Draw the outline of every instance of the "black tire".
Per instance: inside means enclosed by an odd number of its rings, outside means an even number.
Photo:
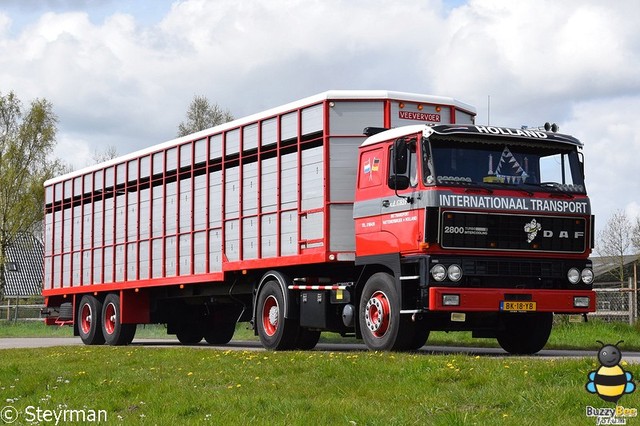
[[[118,346],[127,345],[132,342],[136,332],[137,324],[122,324],[121,321],[120,311],[121,309],[119,295],[112,293],[107,295],[103,304],[101,316],[102,331],[106,344],[113,346]]]
[[[279,284],[275,281],[268,281],[261,289],[257,299],[256,322],[257,331],[261,342],[264,348],[271,350],[284,350],[293,349],[295,345],[299,330],[297,322],[291,319],[284,318],[284,297],[283,292]]]
[[[413,329],[401,323],[399,296],[397,292],[394,278],[386,273],[376,273],[369,278],[364,286],[359,305],[359,318],[361,331],[364,342],[369,349],[385,351],[392,350],[404,350],[409,349],[411,340],[413,336]]]
[[[226,344],[231,340],[235,332],[236,324],[235,322],[225,322],[227,323],[212,324],[204,333],[204,338],[208,344],[213,344],[217,345]]]
[[[417,350],[423,347],[426,343],[430,334],[430,330],[425,320],[421,321],[413,322],[409,319],[408,324],[403,324],[411,329],[411,336],[408,340],[406,349],[411,350]]]
[[[320,338],[321,332],[320,330],[310,330],[306,328],[301,327],[297,336],[295,344],[295,348],[302,350],[310,350],[314,348],[317,344]]]
[[[105,340],[102,331],[101,321],[102,309],[102,303],[95,297],[91,295],[83,295],[78,306],[77,325],[80,338],[85,345],[99,345],[104,344]]]
[[[547,342],[551,332],[553,320],[553,313],[528,313],[526,314],[509,314],[502,316],[503,326],[497,330],[497,341],[503,349],[511,354],[520,355],[528,355],[537,353],[544,347]]]
[[[204,332],[202,328],[199,324],[189,323],[180,324],[180,328],[176,331],[176,336],[180,343],[184,345],[193,345],[197,344],[202,341],[204,336]]]
[[[60,304],[58,316],[58,320],[62,321],[66,321],[74,319],[73,318],[73,307],[72,303],[68,302],[67,302]]]

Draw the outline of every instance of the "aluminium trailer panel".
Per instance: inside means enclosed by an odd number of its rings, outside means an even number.
[[[365,138],[362,134],[364,126],[393,127],[407,124],[452,122],[471,123],[475,114],[473,108],[454,99],[385,91],[330,91],[136,152],[46,182],[44,296],[141,287],[222,281],[226,271],[274,268],[303,264],[354,260],[353,206],[358,148]]]

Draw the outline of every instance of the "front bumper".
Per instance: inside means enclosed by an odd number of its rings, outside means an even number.
[[[596,312],[596,293],[591,290],[549,290],[496,288],[484,289],[448,287],[430,287],[429,292],[429,311],[480,312],[500,312],[504,301],[524,301],[535,302],[535,311],[542,312],[569,313],[574,314]],[[459,295],[459,304],[454,306],[444,305],[443,300],[444,295]],[[576,298],[588,298],[588,306],[582,307],[575,307]]]

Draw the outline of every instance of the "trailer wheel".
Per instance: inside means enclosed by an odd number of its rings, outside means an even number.
[[[193,345],[197,344],[201,342],[204,336],[204,332],[202,326],[196,323],[183,323],[176,332],[176,336],[180,343],[184,345]]]
[[[256,323],[258,334],[262,344],[266,349],[275,350],[281,350],[292,349],[295,345],[298,334],[299,328],[294,320],[290,319],[284,318],[284,296],[281,288],[276,281],[270,281],[265,283],[261,290],[257,300],[257,314]]]
[[[86,345],[102,345],[105,341],[101,328],[101,322],[102,304],[96,297],[89,295],[85,295],[81,299],[78,309],[77,322],[78,331],[82,342]]]
[[[73,308],[72,303],[68,302],[65,302],[60,305],[59,309],[58,320],[64,321],[65,320],[72,320],[73,318]]]
[[[213,324],[205,331],[204,336],[205,341],[209,344],[227,344],[232,338],[235,332],[236,324],[235,322],[228,322],[222,323]]]
[[[376,273],[369,278],[364,287],[359,306],[359,319],[361,326],[363,340],[370,350],[404,350],[409,348],[411,339],[414,334],[412,328],[400,323],[400,301],[396,291],[394,279],[388,273]]]
[[[503,322],[504,328],[497,330],[497,341],[504,350],[512,354],[527,355],[536,353],[542,349],[547,342],[551,332],[553,320],[553,313],[529,313],[527,314],[510,314],[503,316]]]
[[[108,345],[116,346],[127,345],[131,343],[135,335],[137,324],[122,324],[120,316],[120,300],[118,295],[113,293],[107,295],[104,302],[102,312],[102,330],[105,340]]]
[[[319,340],[321,334],[321,330],[312,330],[305,328],[300,328],[299,333],[296,339],[295,348],[302,350],[310,350],[314,348],[317,344]]]

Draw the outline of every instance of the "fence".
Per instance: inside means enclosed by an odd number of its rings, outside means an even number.
[[[593,318],[598,318],[608,322],[627,322],[632,325],[638,321],[638,299],[637,292],[630,288],[621,288],[618,283],[616,287],[594,288],[597,295],[596,312],[588,315]]]
[[[42,316],[41,311],[44,307],[40,300],[31,298],[27,299],[15,298],[5,298],[0,305],[0,320],[15,321],[42,321],[44,317]]]

